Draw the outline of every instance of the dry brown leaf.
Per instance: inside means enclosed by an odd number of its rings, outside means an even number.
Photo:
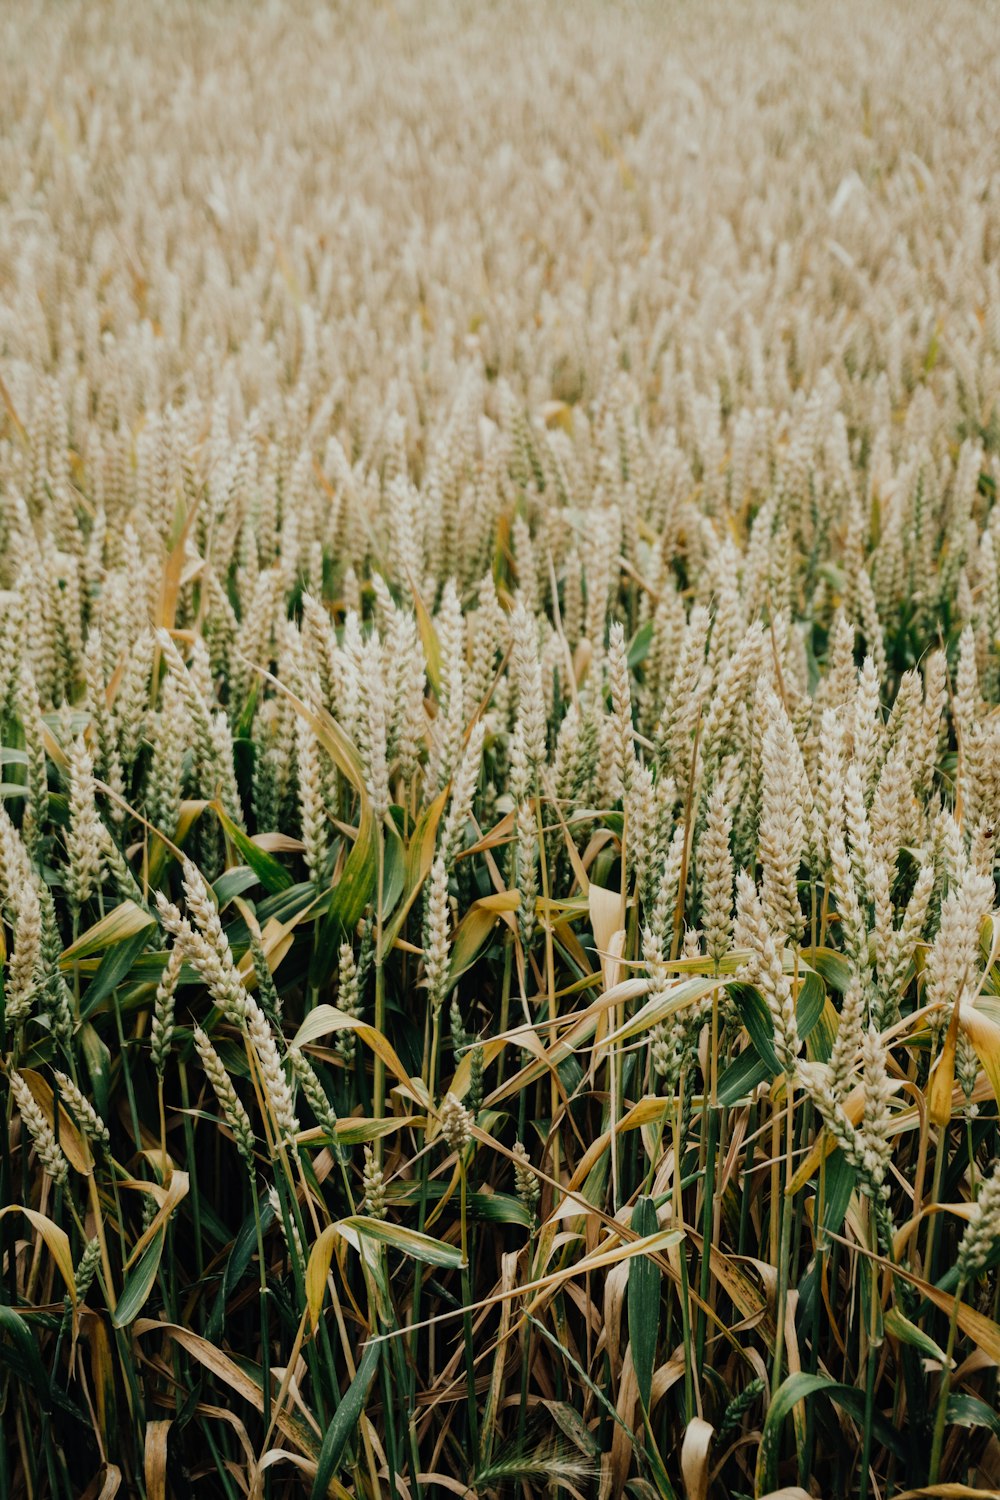
[[[167,1500],[167,1460],[169,1432],[173,1419],[151,1421],[147,1424],[144,1449],[144,1472],[147,1500]]]
[[[617,1422],[613,1429],[611,1455],[611,1477],[612,1493],[617,1496],[623,1494],[625,1483],[633,1457],[633,1450],[629,1435],[633,1431],[639,1404],[638,1384],[630,1346],[626,1350],[621,1374],[616,1410],[626,1430]]]
[[[681,1449],[681,1469],[687,1500],[707,1500],[710,1476],[710,1452],[715,1430],[713,1426],[702,1418],[696,1416],[690,1420],[686,1427]]]

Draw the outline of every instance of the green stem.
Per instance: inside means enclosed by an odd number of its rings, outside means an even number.
[[[951,1372],[958,1325],[958,1315],[964,1289],[964,1281],[958,1281],[950,1318],[945,1365],[942,1375],[937,1404],[928,1476],[928,1486],[937,1485],[943,1447],[951,1382]]]
[[[382,946],[385,855],[384,831],[380,826],[377,850],[378,873],[375,954],[375,1029],[384,1036],[385,1020],[385,1000]],[[383,1118],[385,1105],[385,1065],[380,1055],[376,1054],[374,1065],[374,1117],[379,1120]],[[382,1141],[380,1137],[376,1142],[377,1160],[382,1161]]]
[[[940,1193],[947,1151],[947,1125],[939,1127],[930,1203],[937,1204],[940,1200]],[[937,1229],[939,1214],[930,1214],[926,1250],[925,1274],[932,1283],[935,1279],[934,1269]]]
[[[719,1124],[717,1095],[719,1028],[719,992],[715,989],[712,996],[711,1046],[709,1092],[703,1103],[703,1114],[705,1145],[705,1173],[703,1194],[702,1239],[699,1292],[703,1303],[707,1303],[711,1285],[711,1265],[710,1252],[713,1236],[715,1204],[714,1200],[716,1159]],[[697,1314],[697,1364],[700,1369],[703,1365],[707,1326],[704,1311],[699,1307]]]
[[[786,1313],[786,1305],[789,1282],[789,1266],[792,1217],[788,1195],[793,1169],[793,1095],[794,1083],[791,1075],[786,1075],[786,1186],[775,1207],[781,1218],[780,1241],[777,1270],[778,1276],[776,1312],[776,1329],[774,1357],[771,1380],[771,1397],[774,1398],[781,1384]]]
[[[866,1366],[865,1410],[859,1481],[859,1500],[867,1500],[874,1415],[874,1395],[878,1361],[878,1322],[879,1292],[877,1263],[872,1263],[869,1286],[869,1337]]]
[[[271,1421],[271,1397],[269,1332],[267,1270],[259,1205],[254,1183],[251,1178],[250,1188],[255,1224],[259,1270],[259,1288],[261,1359],[263,1403],[263,1422],[265,1430],[269,1430]]]
[[[680,1301],[684,1358],[685,1419],[688,1423],[701,1412],[696,1402],[695,1383],[692,1355],[692,1338],[687,1257],[683,1244],[680,1250]],[[683,1112],[684,1077],[682,1071],[676,1104],[674,1122],[674,1163],[673,1216],[677,1228],[683,1229],[684,1218],[681,1180],[681,1123]]]
[[[467,1384],[467,1398],[471,1461],[474,1474],[478,1456],[478,1418],[476,1402],[474,1353],[471,1308],[473,1300],[468,1260],[467,1193],[467,1169],[464,1150],[460,1164],[462,1272],[463,1322]]]

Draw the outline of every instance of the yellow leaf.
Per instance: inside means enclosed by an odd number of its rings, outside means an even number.
[[[613,937],[624,925],[623,905],[620,891],[611,891],[591,883],[588,892],[589,911],[597,950],[602,956],[602,967],[606,989],[611,989],[616,982],[619,963],[610,956]]]
[[[310,1254],[305,1276],[305,1287],[307,1307],[311,1326],[314,1332],[317,1326],[331,1264],[334,1243],[337,1236],[337,1227],[332,1224],[325,1227],[311,1248]]]
[[[1000,1365],[1000,1326],[991,1319],[965,1303],[960,1301],[957,1316],[957,1322],[962,1331],[984,1351],[996,1365]],[[924,1296],[928,1297],[943,1312],[950,1315],[954,1304],[954,1297],[924,1282],[919,1282],[919,1286]]]
[[[65,752],[49,728],[43,724],[42,729],[43,744],[48,757],[64,774],[68,773],[69,762]]]
[[[547,1301],[551,1293],[568,1280],[630,1260],[637,1255],[656,1255],[682,1242],[686,1232],[678,1229],[662,1229],[655,1233],[608,1249],[600,1250],[520,1288],[519,1294],[538,1289],[531,1302],[524,1309],[525,1314],[531,1314]]]
[[[193,501],[181,525],[172,549],[165,565],[155,623],[157,628],[172,630],[174,625],[177,600],[180,591],[182,574],[187,557],[187,543],[189,534],[197,513],[200,499],[200,494]],[[152,679],[156,684],[161,650],[158,645],[155,650]]]
[[[0,376],[0,398],[6,410],[11,423],[23,444],[27,446],[30,442],[27,431],[16,409],[5,382]]]
[[[60,1147],[74,1169],[85,1176],[93,1170],[94,1162],[89,1144],[61,1103],[59,1113],[58,1136]],[[23,1068],[20,1073],[52,1129],[56,1129],[54,1111],[54,1093],[47,1080],[34,1069]]]
[[[290,949],[294,940],[294,929],[304,919],[312,920],[315,915],[315,902],[295,914],[286,923],[282,923],[272,916],[260,932],[260,940],[269,970],[273,974]],[[247,987],[252,988],[257,984],[252,952],[248,950],[243,956],[237,967]],[[253,915],[243,898],[236,897],[234,903],[245,919],[253,920]]]
[[[82,1340],[88,1346],[90,1355],[90,1368],[97,1433],[107,1449],[113,1439],[112,1426],[115,1409],[115,1375],[116,1361],[113,1357],[108,1322],[84,1305],[78,1309]]]
[[[405,882],[401,900],[385,926],[380,952],[383,956],[395,942],[432,866],[435,850],[438,825],[451,788],[446,786],[422,812],[406,852]]]
[[[134,1264],[147,1246],[172,1215],[178,1204],[187,1194],[189,1187],[189,1177],[187,1173],[174,1170],[171,1175],[165,1190],[161,1189],[154,1194],[160,1205],[156,1214],[134,1247],[125,1265],[125,1269]],[[143,1183],[134,1184],[145,1189],[149,1189],[154,1185]]]
[[[519,903],[519,893],[515,890],[506,890],[477,900],[468,909],[456,929],[451,949],[450,981],[454,982],[470,965],[477,957],[496,923],[504,914],[516,911]]]
[[[169,1337],[263,1414],[264,1404],[262,1388],[250,1375],[207,1340],[176,1324],[149,1319],[138,1319],[133,1326],[134,1337],[140,1337],[154,1331]],[[317,1457],[318,1445],[312,1433],[286,1410],[276,1404],[274,1421],[284,1435],[311,1457]]]
[[[1000,1326],[990,1318],[959,1300],[957,1307],[957,1324],[995,1364],[1000,1365]],[[955,1296],[931,1284],[924,1279],[871,1251],[862,1249],[867,1258],[889,1269],[896,1275],[902,1277],[949,1317],[955,1308]]]
[[[824,1128],[805,1159],[795,1173],[787,1190],[790,1196],[800,1191],[819,1167],[824,1159],[837,1148],[837,1143],[828,1131]],[[844,1113],[856,1126],[863,1116],[864,1102],[863,1089],[859,1086],[852,1091],[843,1102]]]
[[[976,1005],[961,1007],[960,1024],[974,1047],[996,1098],[1000,1102],[1000,1026],[986,1014],[984,1008]]]
[[[301,1049],[332,1031],[351,1030],[382,1060],[386,1067],[401,1082],[413,1090],[423,1103],[430,1104],[426,1089],[420,1080],[410,1077],[398,1056],[383,1034],[371,1025],[349,1016],[326,1003],[311,1010],[296,1033],[293,1045]]]
[[[946,1125],[951,1118],[955,1071],[956,1052],[961,1003],[957,1000],[952,1009],[952,1014],[943,1045],[931,1071],[927,1093],[928,1118],[937,1126]]]
[[[573,427],[573,409],[563,400],[551,400],[544,403],[542,407],[542,414],[546,427],[551,428],[557,426],[562,428],[567,434],[572,435]]]
[[[430,614],[412,578],[410,584],[414,602],[414,607],[426,662],[428,679],[436,694],[440,692],[441,678],[441,656],[439,640]]]
[[[60,955],[60,966],[65,969],[71,968],[75,960],[87,957],[110,948],[148,927],[155,925],[155,920],[150,913],[131,900],[126,900],[118,905],[84,933]]]
[[[0,1210],[0,1218],[10,1213],[20,1212],[25,1216],[42,1237],[53,1257],[67,1287],[71,1302],[75,1307],[77,1299],[74,1268],[69,1239],[65,1231],[46,1216],[32,1209],[15,1204],[10,1204]]]

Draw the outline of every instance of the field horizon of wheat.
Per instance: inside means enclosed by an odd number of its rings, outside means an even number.
[[[1000,1493],[1000,927],[996,878],[1000,848],[1000,36],[989,4],[508,4],[119,3],[9,6],[0,23],[0,1500],[571,1496],[644,1500],[985,1500]]]

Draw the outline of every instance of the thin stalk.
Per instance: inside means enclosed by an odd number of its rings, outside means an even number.
[[[502,1034],[507,1030],[509,1023],[510,998],[513,968],[513,942],[511,933],[506,930],[504,945],[504,966],[501,993],[499,1026]],[[497,1087],[501,1085],[504,1077],[506,1054],[506,1049],[500,1053],[497,1062]]]
[[[791,1227],[792,1223],[789,1194],[794,1170],[793,1111],[794,1082],[791,1075],[786,1075],[786,1150],[785,1157],[786,1185],[784,1191],[780,1190],[773,1206],[780,1216],[780,1245],[777,1263],[777,1292],[775,1348],[771,1379],[771,1395],[773,1399],[781,1383],[786,1313],[786,1304],[789,1285]]]
[[[672,961],[677,958],[682,935],[685,895],[693,834],[694,820],[693,800],[695,777],[702,725],[701,709],[699,709],[692,749],[685,803],[685,832],[674,917],[670,956]]]
[[[688,1281],[687,1258],[683,1245],[680,1252],[680,1302],[682,1323],[685,1376],[684,1380],[686,1421],[690,1422],[701,1410],[700,1394],[693,1367],[689,1288]],[[684,1220],[681,1178],[681,1122],[683,1114],[684,1076],[682,1071],[678,1092],[674,1121],[674,1156],[673,1217],[676,1228],[683,1229]]]
[[[940,1200],[940,1192],[947,1154],[947,1132],[948,1126],[939,1127],[931,1192],[930,1205],[936,1205]],[[928,1280],[934,1282],[936,1239],[939,1214],[929,1214],[928,1219],[928,1230],[926,1248],[925,1271]]]
[[[239,1492],[235,1488],[228,1470],[228,1466],[220,1454],[218,1448],[207,1423],[204,1423],[202,1429],[205,1433],[206,1441],[219,1477],[228,1500],[235,1500]]]
[[[199,1277],[204,1274],[204,1255],[200,1204],[195,1153],[194,1128],[190,1107],[190,1102],[186,1068],[183,1061],[179,1061],[178,1065],[183,1111],[182,1123],[185,1139],[186,1164],[190,1177],[190,1188],[189,1199],[191,1206],[195,1259]]]
[[[467,1386],[467,1403],[471,1457],[474,1471],[479,1446],[478,1431],[478,1417],[476,1399],[474,1350],[471,1308],[473,1297],[469,1270],[467,1211],[467,1166],[464,1150],[460,1162],[460,1191],[461,1225],[463,1321]]]
[[[946,1350],[946,1361],[942,1374],[936,1410],[928,1478],[928,1486],[934,1486],[938,1482],[947,1418],[947,1410],[951,1384],[951,1374],[958,1323],[958,1315],[964,1291],[964,1282],[959,1280],[951,1312]]]
[[[551,1041],[556,1039],[555,1025],[557,1017],[555,986],[554,954],[546,845],[541,807],[541,799],[536,786],[534,801],[538,841],[541,885],[546,911],[544,923],[547,1015],[552,1026]],[[556,1181],[560,1181],[560,1167],[559,1134],[553,1130],[551,1148],[552,1176]],[[559,1091],[557,1077],[553,1072],[550,1076],[550,1104],[551,1118],[555,1120],[559,1107]]]
[[[874,1417],[874,1395],[878,1361],[879,1292],[878,1269],[877,1262],[872,1262],[870,1267],[869,1308],[869,1331],[866,1367],[865,1412],[862,1439],[861,1462],[859,1480],[859,1500],[867,1500]],[[871,1208],[868,1214],[871,1220]]]
[[[410,1364],[409,1387],[411,1408],[415,1409],[416,1399],[417,1360],[420,1334],[417,1326],[420,1321],[420,1310],[423,1282],[423,1267],[420,1261],[415,1263],[411,1314],[410,1321],[414,1326],[409,1337]],[[424,1232],[426,1220],[428,1179],[429,1175],[429,1155],[425,1152],[420,1155],[419,1165],[418,1230]]]
[[[742,1177],[742,1191],[740,1197],[740,1218],[737,1247],[740,1255],[745,1255],[749,1237],[751,1200],[753,1188],[753,1166],[756,1147],[752,1143],[756,1140],[758,1105],[754,1103],[750,1106],[746,1132],[746,1137],[751,1143],[749,1150],[749,1164],[744,1166]]]
[[[259,1293],[261,1357],[263,1408],[262,1414],[265,1430],[270,1429],[271,1417],[270,1343],[269,1332],[267,1269],[264,1249],[262,1226],[257,1195],[254,1184],[251,1179],[250,1188],[255,1224],[259,1270]]]
[[[375,972],[375,1028],[380,1034],[384,1034],[385,1022],[385,999],[382,945],[385,860],[384,830],[380,826],[377,849],[377,864],[378,868],[375,954],[374,958]],[[374,1065],[374,1117],[379,1120],[383,1118],[385,1106],[385,1065],[380,1055],[376,1054]],[[383,1145],[380,1137],[376,1142],[377,1161],[382,1162]]]
[[[95,1233],[99,1243],[102,1272],[105,1283],[105,1292],[110,1309],[114,1313],[117,1303],[104,1228],[104,1217],[101,1209],[94,1171],[88,1173],[88,1192],[95,1222]]]
[[[814,1262],[816,1282],[811,1307],[810,1338],[806,1367],[808,1373],[816,1374],[818,1368],[819,1352],[820,1315],[822,1304],[822,1288],[828,1251],[824,1222],[826,1207],[826,1184],[827,1162],[825,1156],[820,1164],[814,1223]],[[811,1472],[815,1436],[814,1403],[810,1401],[806,1407],[806,1423],[804,1451],[800,1465],[799,1480],[802,1487]]]
[[[400,1468],[398,1461],[395,1426],[395,1406],[387,1358],[379,1361],[383,1393],[385,1424],[386,1428],[385,1439],[386,1459],[390,1493],[395,1500],[398,1494],[396,1478]]]
[[[112,1008],[114,1014],[119,1045],[122,1074],[125,1084],[133,1133],[133,1143],[136,1150],[142,1150],[142,1134],[139,1121],[139,1117],[128,1058],[128,1054],[122,1021],[121,1006],[113,1001]]]
[[[711,1267],[710,1248],[713,1242],[715,1207],[715,1175],[718,1129],[718,1096],[719,992],[716,988],[712,994],[712,1012],[709,1069],[709,1091],[707,1099],[703,1101],[703,1120],[705,1144],[705,1171],[702,1213],[702,1242],[699,1289],[702,1304],[707,1303],[711,1284]],[[697,1314],[697,1364],[700,1369],[703,1364],[707,1324],[703,1308],[699,1307]]]

